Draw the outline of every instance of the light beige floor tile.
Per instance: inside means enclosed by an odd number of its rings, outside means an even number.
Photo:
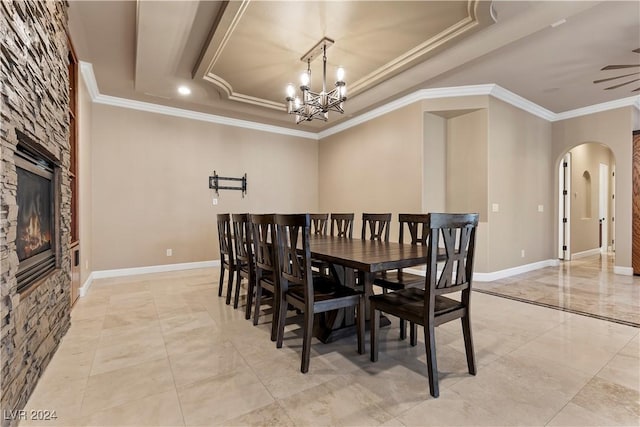
[[[87,416],[97,412],[165,391],[175,389],[174,381],[168,359],[154,360],[131,366],[91,376],[88,380],[81,409],[81,416]]]
[[[312,425],[316,426],[335,425],[350,425],[371,426],[384,424],[395,417],[383,410],[379,405],[381,401],[380,397],[354,381],[351,375],[346,375],[338,379],[325,383],[301,392],[279,402],[296,425]]]
[[[597,375],[597,377],[612,383],[618,384],[640,393],[640,358],[618,353]]]
[[[94,413],[82,419],[83,425],[90,426],[184,426],[184,421],[175,389],[172,389],[165,392],[148,396],[144,398],[128,402],[124,404],[102,411]]]
[[[591,427],[614,426],[627,426],[627,424],[621,424],[604,417],[600,414],[596,414],[589,410],[571,402],[570,401],[546,426],[561,427],[574,427],[578,426]]]
[[[69,380],[61,380],[54,378],[42,377],[39,382],[36,388],[30,397],[25,409],[30,416],[32,410],[39,411],[55,411],[56,419],[46,422],[46,424],[57,425],[72,425],[79,416],[84,391],[86,387],[87,379]],[[44,421],[28,416],[26,422],[20,425],[45,425]]]
[[[290,427],[294,427],[295,425],[284,409],[276,402],[265,406],[235,418],[224,421],[224,425],[229,426],[267,426]]]
[[[186,425],[201,425],[222,424],[227,420],[236,418],[270,404],[274,402],[273,398],[264,386],[252,372],[245,370],[211,378],[189,385],[178,387],[178,393]]]
[[[145,362],[160,359],[164,359],[168,356],[162,336],[149,335],[151,336],[137,338],[134,340],[124,339],[118,342],[103,346],[101,345],[97,350],[92,364],[91,375],[96,375],[102,373],[136,365]]]
[[[165,318],[160,321],[161,326],[164,334],[181,333],[187,332],[191,330],[203,327],[212,327],[216,326],[216,322],[212,319],[206,311],[201,312],[192,312],[179,315],[169,318]]]
[[[223,341],[208,349],[186,352],[181,352],[170,356],[170,361],[175,383],[178,387],[197,382],[221,375],[227,375],[231,373],[243,370],[248,370],[249,367],[241,355],[233,346],[229,341]]]
[[[636,390],[630,389],[618,384],[607,381],[598,377],[594,377],[570,402],[587,410],[598,418],[609,419],[620,425],[640,425],[640,393]]]
[[[170,356],[187,353],[197,352],[207,350],[213,350],[225,340],[224,335],[220,332],[220,328],[215,327],[205,327],[193,329],[185,332],[173,334],[168,334],[164,335],[164,339],[167,351]]]

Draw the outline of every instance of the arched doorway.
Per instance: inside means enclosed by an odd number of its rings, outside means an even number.
[[[596,142],[585,142],[574,147],[564,153],[559,161],[558,168],[559,185],[558,190],[558,259],[571,260],[600,253],[612,255],[615,251],[615,158],[613,152],[607,145]]]

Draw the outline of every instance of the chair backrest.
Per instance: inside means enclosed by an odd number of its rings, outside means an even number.
[[[367,239],[367,230],[369,230],[369,240],[376,240],[385,242],[389,242],[389,228],[392,216],[391,213],[378,214],[364,213],[362,215],[362,228],[361,239],[363,240]]]
[[[244,267],[245,265],[250,272],[253,268],[253,258],[251,224],[249,221],[249,214],[233,214],[232,218],[234,234],[236,259],[238,264]]]
[[[323,235],[321,236],[327,235],[327,225],[329,214],[325,213],[323,214],[310,214],[311,225],[311,229],[310,233],[314,235]]]
[[[274,214],[264,214],[258,215],[252,214],[250,217],[253,234],[254,256],[256,272],[256,279],[259,280],[262,276],[264,272],[277,272],[277,253],[276,244],[271,244],[277,242],[276,237],[276,232],[274,220]],[[273,274],[275,275],[277,280],[277,274]]]
[[[428,243],[429,231],[429,214],[399,214],[399,223],[400,227],[399,234],[399,243],[403,244],[405,235],[404,234],[406,228],[409,234],[410,242],[413,246],[418,244],[425,245]]]
[[[313,304],[313,285],[311,265],[311,258],[309,242],[310,234],[310,219],[309,214],[292,214],[288,215],[275,215],[278,243],[278,256],[280,276],[280,281],[283,291],[287,289],[289,284],[303,285],[303,290],[305,297],[305,304],[309,306]]]
[[[351,238],[353,237],[353,229],[354,213],[331,213],[331,223],[330,232],[331,236]]]
[[[478,214],[464,214],[430,213],[428,222],[429,232],[429,246],[427,258],[427,268],[425,300],[425,304],[433,310],[435,296],[458,291],[463,291],[462,304],[468,304],[472,281],[476,231],[478,222]],[[437,268],[439,250],[438,250],[441,240],[445,249],[445,258],[440,260],[444,265],[440,275]]]
[[[234,264],[235,260],[234,256],[232,239],[231,228],[230,214],[217,214],[218,235],[219,239],[219,246],[221,258],[221,262],[224,262],[224,256],[227,255],[229,264]]]

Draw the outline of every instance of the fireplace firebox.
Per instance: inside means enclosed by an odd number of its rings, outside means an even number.
[[[20,142],[15,153],[15,161],[17,176],[17,203],[18,207],[17,218],[16,249],[19,263],[16,277],[19,292],[28,289],[51,271],[58,267],[57,248],[58,227],[57,198],[58,179],[57,166],[45,153],[31,149],[33,141],[24,134],[18,133]]]

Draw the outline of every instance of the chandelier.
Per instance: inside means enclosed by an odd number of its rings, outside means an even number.
[[[343,104],[346,99],[346,84],[344,80],[344,70],[341,66],[337,70],[337,80],[333,89],[327,92],[326,77],[326,61],[327,63],[326,51],[334,42],[333,40],[325,37],[303,56],[300,60],[307,63],[307,70],[301,74],[300,96],[296,96],[296,91],[292,83],[288,84],[286,91],[287,110],[289,114],[295,114],[297,125],[303,121],[310,121],[316,118],[327,122],[329,110],[342,114],[344,113]],[[312,92],[309,86],[311,79],[311,72],[310,65],[311,61],[320,55],[322,53],[323,67],[322,92]]]

